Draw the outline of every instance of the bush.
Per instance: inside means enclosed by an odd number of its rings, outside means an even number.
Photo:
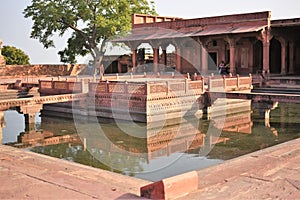
[[[26,65],[30,64],[29,61],[30,60],[28,55],[27,55],[21,50],[15,47],[11,46],[3,46],[2,53],[2,54],[5,58],[7,66],[8,65]]]

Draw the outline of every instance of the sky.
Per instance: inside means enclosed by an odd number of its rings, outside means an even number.
[[[253,12],[268,11],[272,11],[272,19],[300,18],[300,0],[228,0],[224,1],[218,0],[211,0],[207,1],[197,0],[154,0],[157,13],[162,16],[167,16],[187,18],[197,18],[224,15],[246,13]],[[29,38],[33,22],[29,18],[24,18],[23,11],[31,2],[30,0],[1,0],[0,13],[0,38],[4,45],[14,46],[24,51],[30,58],[30,64],[60,64],[60,59],[57,52],[65,48],[67,39],[67,36],[61,38],[57,36],[55,38],[55,48],[45,49],[42,44],[40,44],[38,40]],[[78,63],[86,63],[88,62],[87,58],[79,58]]]

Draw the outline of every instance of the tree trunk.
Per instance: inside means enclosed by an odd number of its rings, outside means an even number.
[[[102,75],[104,74],[104,70],[101,71],[100,69],[104,67],[101,66],[103,66],[102,61],[103,61],[103,57],[104,57],[102,53],[100,54],[98,54],[95,58],[93,64],[93,74],[95,75],[99,74]]]

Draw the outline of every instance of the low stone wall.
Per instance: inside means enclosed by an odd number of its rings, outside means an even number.
[[[82,82],[68,81],[69,80],[63,81],[55,81],[49,80],[51,81],[44,80],[40,80],[39,83],[39,91],[41,95],[48,95],[67,94],[78,93],[82,93]]]
[[[36,76],[74,76],[78,75],[81,71],[87,65],[69,65],[71,64],[65,65],[49,65],[45,64],[47,65],[4,65],[0,66],[0,77],[15,77]]]
[[[251,90],[252,88],[252,76],[242,77],[238,75],[235,77],[228,77],[224,76],[220,78],[221,77],[209,77],[208,82],[208,90],[210,91],[217,92],[215,91],[222,92],[240,91]]]
[[[194,81],[183,79],[162,79],[156,80],[154,79],[140,82],[120,81],[110,81],[90,82],[89,84],[90,110],[95,110],[95,115],[109,118],[132,119],[135,121],[148,122],[155,122],[165,120],[170,120],[176,118],[180,118],[184,115],[194,115],[199,110],[198,105],[198,99],[204,92],[204,85],[202,80]]]

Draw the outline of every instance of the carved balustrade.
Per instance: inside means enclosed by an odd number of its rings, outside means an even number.
[[[49,94],[47,95],[56,94],[67,94],[78,93],[82,93],[83,89],[83,85],[84,83],[83,81],[79,82],[64,80],[66,81],[55,80],[57,81],[49,80],[39,80],[39,92],[42,94]]]
[[[216,92],[214,91],[221,92],[240,91],[247,90],[251,90],[252,88],[252,76],[250,75],[246,77],[242,77],[238,75],[236,77],[228,76],[230,77],[225,76],[221,77],[209,77],[208,82],[208,90],[211,91]]]

